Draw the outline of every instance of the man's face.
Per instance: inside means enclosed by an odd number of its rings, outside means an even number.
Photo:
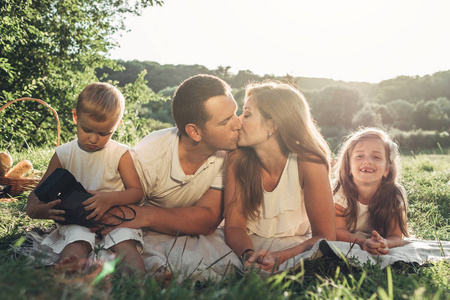
[[[205,124],[202,130],[202,141],[214,151],[221,150],[233,150],[237,148],[237,142],[239,138],[239,131],[241,128],[241,123],[236,114],[237,104],[230,93],[226,95],[216,96],[209,99],[205,102],[205,108],[211,117]]]

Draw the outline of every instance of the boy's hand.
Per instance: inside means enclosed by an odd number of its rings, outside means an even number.
[[[62,200],[58,199],[47,203],[37,200],[29,211],[29,213],[30,217],[38,219],[51,219],[55,221],[65,221],[65,218],[61,215],[65,215],[65,211],[64,210],[54,209],[54,206],[58,205],[61,201]]]
[[[111,206],[108,200],[108,193],[106,192],[101,192],[89,190],[90,191],[86,191],[94,196],[81,203],[84,205],[86,211],[93,211],[85,218],[88,219],[93,219],[96,221],[100,220],[103,216],[111,207]]]

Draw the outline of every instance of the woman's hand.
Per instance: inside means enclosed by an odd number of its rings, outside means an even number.
[[[388,245],[386,241],[377,231],[373,230],[372,232],[372,236],[368,239],[365,240],[363,244],[363,249],[373,255],[385,255],[389,253],[389,250]]]
[[[261,249],[261,250],[254,252],[249,256],[245,262],[245,268],[251,268],[251,267],[260,269],[264,270],[268,272],[275,272],[278,268],[279,263],[279,259],[275,254],[274,252],[269,252],[269,251],[265,249]]]

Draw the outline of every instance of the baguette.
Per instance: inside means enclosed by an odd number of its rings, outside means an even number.
[[[13,162],[12,156],[7,153],[3,152],[1,152],[0,155],[0,176],[5,176],[10,170],[12,166]]]
[[[5,176],[5,177],[12,178],[20,178],[32,168],[32,165],[30,161],[26,160],[22,160],[13,167]]]

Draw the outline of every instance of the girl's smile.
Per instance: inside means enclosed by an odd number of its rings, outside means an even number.
[[[364,183],[366,184],[370,183],[378,185],[382,181],[383,176],[387,176],[389,171],[388,169],[386,157],[386,152],[382,141],[377,139],[365,139],[357,144],[353,150],[350,157],[350,174],[353,175],[353,180],[356,185]]]

